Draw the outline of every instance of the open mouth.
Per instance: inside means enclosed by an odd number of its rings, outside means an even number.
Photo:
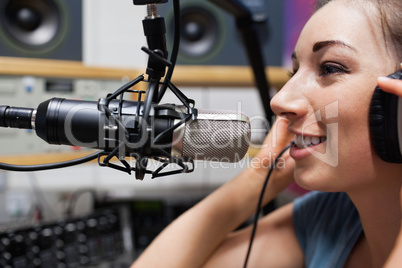
[[[295,135],[294,140],[295,146],[300,149],[314,146],[324,142],[328,139],[327,138],[326,136],[319,137],[315,136],[313,136]]]

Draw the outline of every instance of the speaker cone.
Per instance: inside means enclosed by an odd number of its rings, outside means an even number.
[[[1,11],[1,25],[3,34],[13,45],[23,49],[34,50],[38,52],[44,52],[57,45],[57,44],[63,36],[65,27],[64,15],[60,1],[54,0],[6,0],[3,5]]]
[[[197,0],[190,3],[185,2],[181,10],[181,34],[179,58],[188,63],[197,63],[208,60],[216,55],[222,47],[226,34],[223,24],[216,12],[216,8],[206,3],[197,3]],[[170,32],[173,32],[173,21],[171,18],[169,21]]]

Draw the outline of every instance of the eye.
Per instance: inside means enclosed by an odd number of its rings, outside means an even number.
[[[319,65],[319,76],[325,77],[326,76],[335,74],[348,73],[347,69],[343,66],[338,64],[332,63],[324,63]]]
[[[288,75],[290,79],[291,78],[296,74],[297,70],[292,70],[294,71],[288,71]]]

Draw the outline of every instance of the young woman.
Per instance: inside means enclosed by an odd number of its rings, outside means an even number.
[[[301,33],[293,55],[293,76],[274,98],[271,103],[272,108],[279,117],[267,137],[264,146],[250,167],[188,211],[163,231],[133,265],[134,267],[238,267],[243,265],[250,237],[251,227],[234,232],[237,226],[254,213],[259,194],[273,157],[294,139],[295,143],[284,156],[283,169],[277,169],[273,172],[264,199],[264,204],[271,200],[294,180],[302,187],[314,192],[298,199],[293,203],[282,207],[260,219],[248,267],[382,267],[393,249],[401,224],[400,191],[402,184],[402,164],[392,164],[382,161],[373,150],[370,139],[368,117],[370,102],[378,77],[386,76],[398,70],[402,57],[402,0],[334,0],[320,2],[318,8]],[[400,90],[400,83],[379,79],[378,83],[395,90]]]

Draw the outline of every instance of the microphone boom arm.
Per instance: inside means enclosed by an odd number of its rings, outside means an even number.
[[[237,28],[240,32],[245,49],[248,56],[249,62],[252,68],[256,85],[259,90],[260,96],[262,102],[265,115],[272,126],[274,114],[270,106],[270,102],[271,98],[269,94],[269,81],[265,71],[265,64],[261,45],[255,25],[263,21],[257,21],[249,9],[240,0],[207,0],[221,8],[230,14],[234,16]]]

